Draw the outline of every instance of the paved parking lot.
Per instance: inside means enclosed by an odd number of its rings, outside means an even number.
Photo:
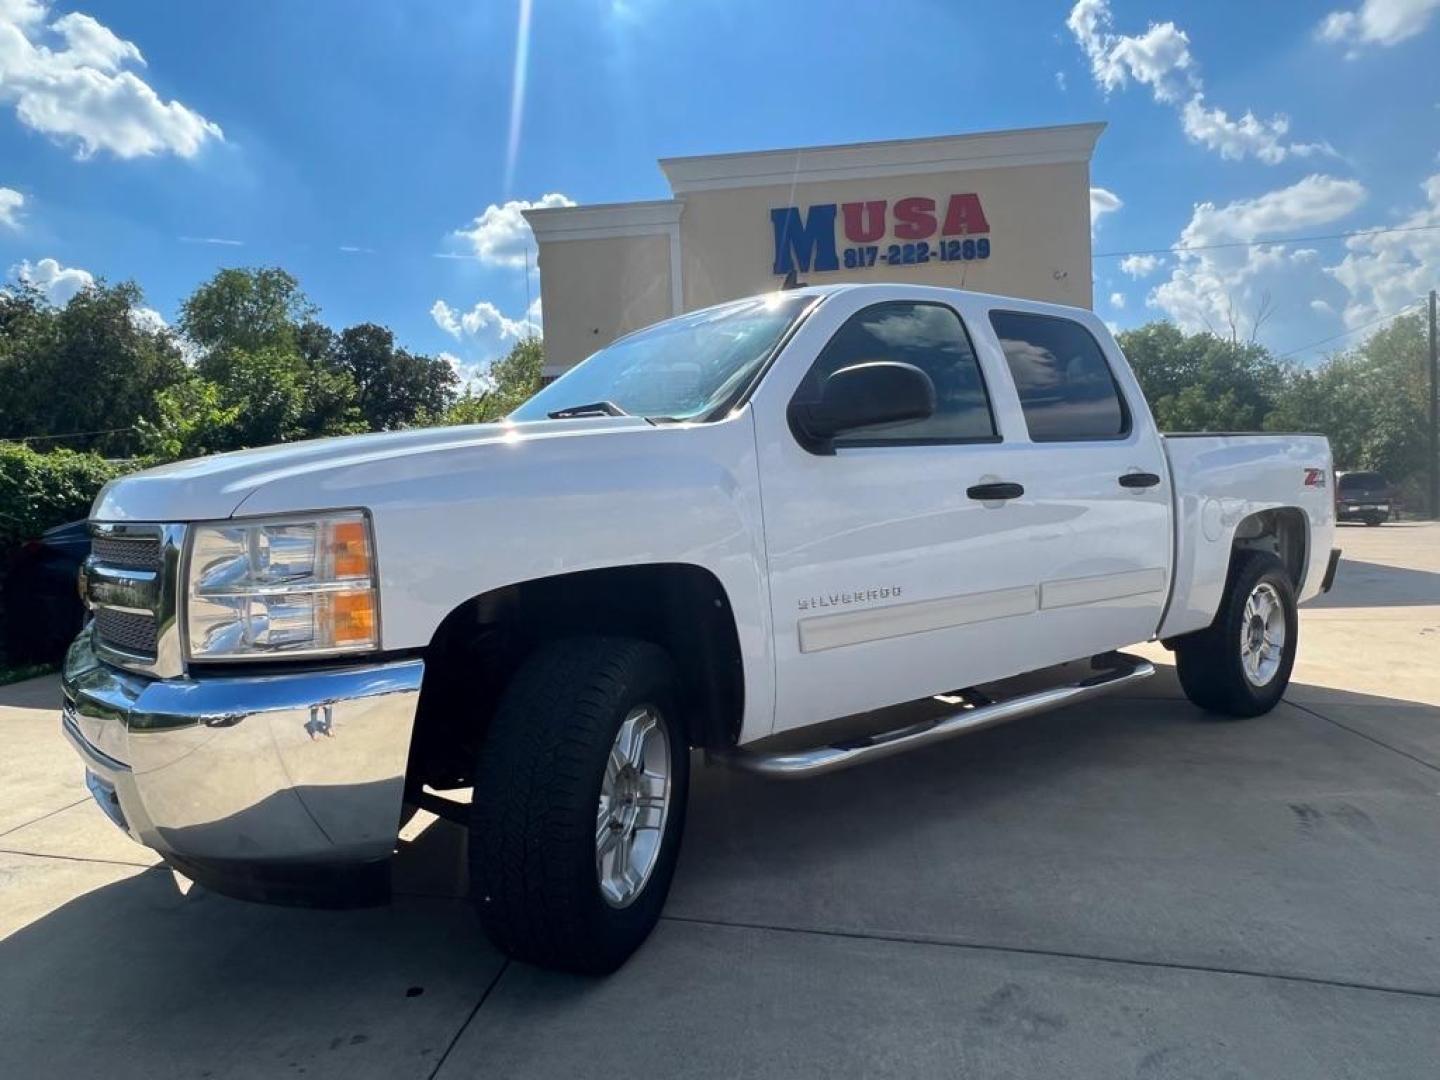
[[[505,962],[487,946],[458,892],[464,837],[443,822],[413,832],[395,864],[399,895],[389,908],[340,913],[279,909],[228,900],[184,884],[120,834],[83,798],[79,765],[58,734],[54,678],[0,690],[0,1077],[466,1077],[695,1076],[1434,1077],[1440,1052],[1440,525],[1341,528],[1346,555],[1335,591],[1303,613],[1300,660],[1287,702],[1266,718],[1236,723],[1206,721],[1181,699],[1169,668],[1133,693],[987,731],[933,750],[806,783],[781,784],[706,768],[696,774],[684,855],[664,922],[621,973],[600,982],[557,976]]]

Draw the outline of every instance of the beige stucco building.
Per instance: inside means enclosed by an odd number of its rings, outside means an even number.
[[[547,375],[557,375],[624,333],[682,312],[779,287],[792,271],[800,282],[901,281],[955,286],[1084,306],[1092,304],[1089,163],[1103,124],[1096,123],[910,140],[666,159],[659,162],[674,196],[664,200],[526,210],[539,247]]]

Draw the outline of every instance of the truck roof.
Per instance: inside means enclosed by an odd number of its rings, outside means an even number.
[[[914,294],[938,299],[947,296],[963,296],[994,304],[1007,303],[1020,303],[1031,309],[1043,308],[1059,313],[1093,315],[1092,309],[1023,297],[989,293],[968,289],[893,281],[888,282],[844,283],[821,285],[804,285],[785,291],[799,295],[829,296],[844,293],[884,292],[896,289],[903,289]]]

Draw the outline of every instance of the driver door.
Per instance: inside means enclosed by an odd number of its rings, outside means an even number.
[[[770,373],[755,412],[776,655],[776,732],[1018,673],[1032,666],[1026,646],[1036,618],[1039,568],[1025,551],[1037,527],[1037,508],[1022,498],[980,499],[971,488],[1015,480],[1013,464],[1022,460],[998,428],[987,387],[1001,384],[1003,373],[984,370],[958,311],[944,302],[903,299],[863,304],[842,293],[830,298],[812,318],[783,357],[795,367]],[[857,429],[836,437],[833,454],[807,451],[789,429],[785,412],[790,400],[814,401],[826,376],[843,367],[876,359],[909,362],[927,373],[936,387],[937,411],[928,418]]]

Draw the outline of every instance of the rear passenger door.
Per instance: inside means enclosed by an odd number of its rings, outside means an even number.
[[[1168,591],[1172,554],[1170,482],[1162,445],[1141,392],[1123,358],[1107,356],[1096,333],[1081,320],[1032,310],[995,308],[988,315],[1010,375],[1026,443],[1024,474],[1025,497],[1045,526],[1031,550],[1044,552],[1040,574],[1037,640],[1048,657],[1076,658],[1146,640],[1156,632]]]

